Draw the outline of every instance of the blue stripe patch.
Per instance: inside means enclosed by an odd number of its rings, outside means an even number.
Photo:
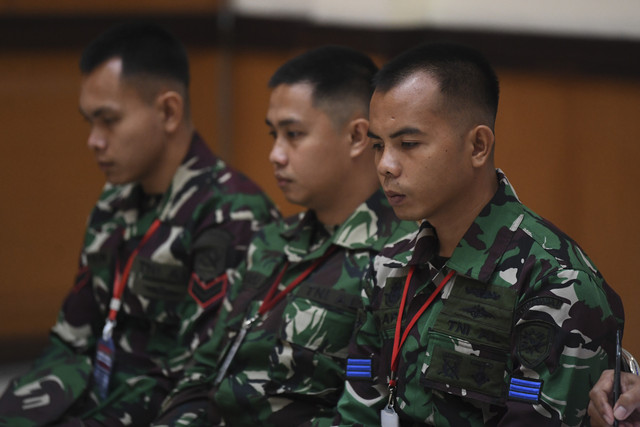
[[[542,388],[542,381],[529,379],[515,378],[511,378],[510,382],[508,395],[511,400],[517,400],[532,403],[538,403]]]
[[[371,359],[356,359],[348,358],[347,363],[346,374],[347,378],[372,378],[372,363]]]

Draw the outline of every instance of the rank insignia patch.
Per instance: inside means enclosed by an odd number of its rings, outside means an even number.
[[[347,378],[354,379],[370,379],[372,376],[372,363],[371,359],[364,359],[348,358],[347,363],[346,374]]]
[[[542,381],[538,380],[517,378],[511,378],[510,382],[508,395],[509,399],[531,403],[538,403],[542,387]]]
[[[202,308],[205,308],[224,297],[228,287],[228,279],[226,274],[223,275],[209,282],[204,282],[193,272],[188,289],[190,294]]]

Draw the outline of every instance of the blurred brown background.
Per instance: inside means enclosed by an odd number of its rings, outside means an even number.
[[[227,13],[220,2],[212,0],[152,0],[93,2],[74,0],[6,0],[0,2],[0,362],[31,358],[40,348],[63,299],[72,284],[85,222],[104,182],[85,143],[88,127],[78,112],[77,101],[80,77],[77,68],[79,53],[86,42],[113,23],[132,16],[143,16],[164,23],[183,39],[188,49],[192,68],[192,109],[197,127],[217,154],[261,184],[286,215],[299,210],[285,201],[276,187],[267,158],[271,143],[264,120],[269,94],[266,81],[282,62],[307,48],[331,42],[348,45],[369,52],[378,63],[423,40],[444,38],[477,46],[492,60],[501,79],[502,96],[497,127],[497,163],[512,181],[522,201],[577,240],[625,301],[627,323],[624,346],[640,357],[640,311],[635,311],[640,285],[635,263],[640,261],[640,221],[634,221],[640,209],[640,143],[636,140],[640,135],[640,41],[604,38],[422,28],[373,30],[282,19],[234,17]]]

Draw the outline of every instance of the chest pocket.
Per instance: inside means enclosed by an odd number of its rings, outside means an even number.
[[[507,386],[506,382],[511,344],[511,338],[516,297],[516,292],[508,288],[490,285],[459,275],[433,326],[428,332],[427,355],[431,355],[426,371],[421,379],[423,386],[437,389],[461,396],[465,396],[489,403],[498,404],[504,403]]]
[[[129,294],[124,296],[124,303],[129,305],[131,315],[147,318],[162,323],[177,323],[181,320],[178,310],[179,305],[184,299],[187,292],[188,278],[188,271],[184,266],[159,263],[137,256],[133,264],[130,275]]]
[[[347,356],[347,349],[353,330],[357,316],[357,311],[362,305],[360,296],[311,282],[306,282],[299,287],[293,295],[289,295],[285,310],[282,317],[282,323],[280,327],[280,336],[285,340],[313,351],[317,351],[331,356],[343,358]]]

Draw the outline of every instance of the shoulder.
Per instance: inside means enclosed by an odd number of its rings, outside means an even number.
[[[537,258],[539,262],[544,262],[555,268],[560,275],[562,271],[581,271],[596,278],[601,279],[601,275],[595,265],[578,243],[552,223],[523,205],[523,218],[514,236],[515,244],[525,248],[529,248],[529,255]]]

